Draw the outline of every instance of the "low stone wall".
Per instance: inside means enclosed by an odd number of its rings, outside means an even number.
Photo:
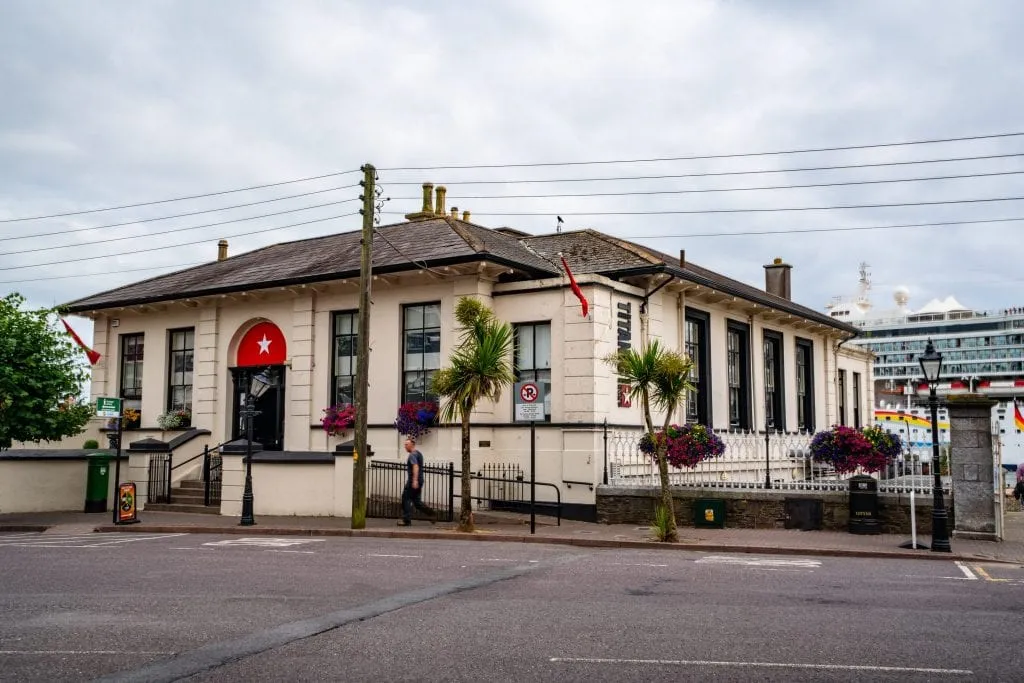
[[[730,528],[799,528],[794,518],[787,516],[787,501],[821,501],[821,530],[848,531],[849,515],[849,492],[813,492],[795,491],[672,489],[676,519],[679,526],[694,527],[694,502],[699,499],[717,499],[725,501],[725,527]],[[656,504],[660,499],[660,490],[654,487],[646,488],[599,486],[597,490],[597,518],[600,523],[613,524],[651,524]],[[879,516],[883,533],[911,534],[910,494],[879,493]],[[916,495],[916,521],[918,534],[927,535],[931,533],[931,497],[927,495]]]

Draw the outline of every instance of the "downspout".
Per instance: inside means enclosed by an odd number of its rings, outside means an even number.
[[[755,355],[754,350],[756,346],[754,331],[754,313],[748,313],[749,339],[750,350],[749,354],[750,368],[750,382],[751,390],[755,392],[751,399],[751,431],[757,433],[757,428],[756,391],[754,391],[755,381],[757,374],[754,368],[754,359]],[[761,393],[764,401],[768,400],[763,389]],[[764,385],[765,381],[764,371],[762,374],[762,385]],[[765,425],[765,431],[767,434],[767,425]],[[762,389],[766,388],[762,386]]]
[[[675,279],[674,275],[669,274],[667,278],[651,291],[645,293],[639,310],[642,343],[645,345],[649,342],[649,320],[648,305],[650,297]]]

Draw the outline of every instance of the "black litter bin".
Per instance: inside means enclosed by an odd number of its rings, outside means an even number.
[[[849,533],[863,535],[881,534],[881,527],[878,511],[878,502],[877,481],[872,477],[865,475],[856,475],[849,480]]]
[[[109,485],[111,455],[104,453],[97,453],[87,458],[87,474],[86,493],[84,509],[85,513],[102,513],[107,511],[107,501]]]

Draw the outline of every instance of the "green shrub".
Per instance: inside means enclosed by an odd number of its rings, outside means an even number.
[[[84,442],[83,449],[99,449],[99,442],[93,439],[90,439]]]
[[[655,509],[655,516],[651,524],[651,529],[654,535],[655,540],[661,542],[665,542],[669,537],[672,531],[672,524],[671,511],[663,505],[657,505]]]

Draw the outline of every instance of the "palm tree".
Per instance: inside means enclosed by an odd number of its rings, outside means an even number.
[[[664,411],[663,433],[667,432],[675,412],[682,402],[687,392],[694,388],[688,378],[694,365],[687,356],[662,346],[658,340],[653,340],[638,350],[630,348],[620,350],[605,359],[614,367],[619,377],[629,384],[631,397],[640,401],[648,436],[654,444],[661,485],[661,505],[667,518],[668,526],[663,540],[670,542],[678,541],[678,536],[672,498],[669,488],[667,453],[668,439],[657,440],[651,412],[651,404]]]
[[[447,423],[458,419],[461,424],[461,445],[462,465],[459,531],[473,531],[471,501],[471,462],[470,417],[480,399],[499,400],[503,389],[515,382],[511,360],[513,336],[512,326],[495,318],[493,312],[478,300],[466,297],[460,300],[456,307],[455,316],[463,331],[462,337],[449,359],[451,365],[435,373],[432,386],[434,393],[446,400],[441,410],[441,419]]]

